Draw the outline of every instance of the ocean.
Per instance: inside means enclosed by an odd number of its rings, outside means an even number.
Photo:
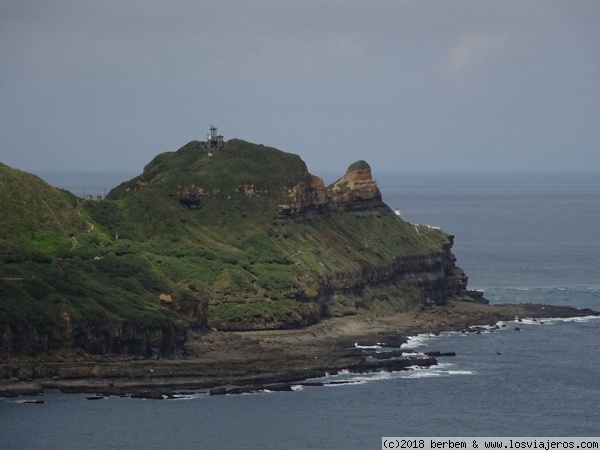
[[[23,398],[0,399],[0,449],[54,448],[69,449],[121,448],[138,449],[356,449],[381,448],[381,436],[600,436],[600,318],[577,318],[518,322],[507,322],[505,327],[480,334],[444,333],[438,336],[415,336],[406,345],[419,351],[456,351],[456,357],[440,358],[440,366],[404,372],[361,375],[344,373],[326,377],[325,381],[352,381],[323,387],[302,387],[294,391],[216,397],[196,393],[177,400],[156,401],[113,397],[98,401],[87,401],[84,395],[46,392],[44,405],[23,404]],[[386,174],[376,177],[387,204],[400,210],[404,220],[441,227],[455,236],[454,255],[470,277],[469,287],[483,290],[492,303],[534,302],[600,309],[600,177],[595,174],[498,174],[488,175],[422,174]],[[91,178],[64,174],[45,177],[51,183],[78,193],[102,193],[131,176]]]

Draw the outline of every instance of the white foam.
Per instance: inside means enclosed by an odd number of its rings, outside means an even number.
[[[352,373],[347,370],[342,370],[335,374],[330,374],[326,372],[325,376],[323,377],[313,378],[307,380],[311,381],[314,380],[331,379],[335,378],[336,379],[340,377],[341,376],[352,374]]]
[[[535,319],[524,318],[519,322],[517,323],[520,323],[532,325],[540,325],[540,321],[539,321]],[[543,323],[543,320],[542,321]]]
[[[436,377],[458,375],[472,375],[476,373],[468,370],[447,370],[446,368],[454,364],[440,364],[431,368],[427,368],[415,367],[404,375],[403,378],[419,378]]]
[[[401,378],[406,378],[410,379],[415,378],[421,378],[438,377],[442,376],[442,374],[438,372],[431,371],[429,372],[418,371],[414,371],[412,372],[408,372]]]
[[[562,317],[553,318],[539,318],[535,319],[529,318],[523,318],[520,322],[516,320],[512,322],[518,324],[536,325],[545,324],[543,325],[551,324],[573,322],[579,323],[583,323],[592,321],[600,319],[600,316],[592,315],[587,316],[571,317]]]
[[[429,367],[415,366],[410,366],[405,370],[390,372],[384,371],[365,373],[354,373],[346,371],[341,372],[336,375],[330,375],[320,379],[325,383],[324,386],[332,387],[341,386],[348,386],[367,383],[399,379],[409,379],[435,377],[450,376],[458,376],[471,375],[476,372],[465,370],[451,370],[455,367],[455,363],[441,363],[437,365]]]
[[[485,325],[472,325],[468,327],[470,330],[474,330],[479,331],[486,332],[497,329],[495,324],[493,325],[483,324]]]
[[[568,318],[557,319],[563,322],[576,322],[581,323],[588,322],[600,319],[600,316],[591,315],[589,316],[574,317]]]
[[[359,345],[358,344],[356,341],[354,345],[355,348],[364,349],[381,349],[382,347],[378,345],[369,346],[365,346]]]
[[[422,346],[428,346],[427,341],[431,339],[435,335],[429,334],[418,334],[420,335],[412,336],[408,337],[407,342],[402,344],[400,348],[412,348]]]
[[[328,380],[325,380],[325,383],[330,382],[337,386],[347,384],[345,382],[349,382],[353,383],[362,382],[383,380],[392,378],[392,372],[380,372],[358,373],[351,373],[347,372],[345,373],[340,373],[341,376],[337,377],[332,377]],[[345,383],[335,383],[337,382],[343,382]]]
[[[207,397],[207,393],[195,393],[193,394],[187,394],[183,395],[177,394],[172,398],[168,399],[171,400],[192,400],[197,399],[202,397],[203,398]]]
[[[406,371],[402,371],[390,372],[383,371],[379,372],[374,372],[363,374],[352,374],[349,378],[342,380],[335,380],[338,381],[344,381],[344,383],[325,384],[325,386],[349,386],[359,384],[363,384],[372,382],[385,381],[395,379],[402,378]]]
[[[437,365],[433,366],[431,366],[431,369],[436,370],[442,370],[451,367],[455,366],[455,364],[453,363],[438,363]],[[427,368],[421,368],[423,370]]]
[[[375,381],[388,380],[393,378],[393,373],[395,372],[389,372],[383,371],[381,372],[374,372],[366,374],[362,374],[362,375],[355,378],[353,380],[368,382],[371,381]]]

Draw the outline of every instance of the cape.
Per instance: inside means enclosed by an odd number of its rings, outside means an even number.
[[[0,356],[42,354],[75,348],[93,354],[124,354],[148,357],[178,357],[184,355],[189,332],[201,330],[256,330],[306,327],[332,317],[361,314],[410,311],[455,300],[483,301],[480,293],[467,290],[467,275],[458,267],[451,251],[454,237],[438,229],[405,222],[386,205],[366,161],[353,162],[342,177],[328,187],[320,177],[310,174],[300,156],[234,138],[214,148],[193,140],[176,151],[159,154],[144,169],[140,175],[115,187],[104,200],[82,199],[51,186],[36,176],[0,164],[0,203],[5,213],[0,217]]]

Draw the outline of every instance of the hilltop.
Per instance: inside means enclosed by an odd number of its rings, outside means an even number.
[[[451,298],[471,300],[479,296],[466,290],[467,277],[456,265],[451,250],[453,237],[439,230],[408,223],[398,218],[384,202],[366,161],[353,162],[339,180],[329,186],[309,172],[301,157],[269,147],[234,139],[211,151],[196,140],[173,152],[162,153],[148,163],[141,174],[111,190],[105,201],[85,201],[48,185],[37,177],[0,165],[0,199],[4,212],[0,249],[0,355],[44,354],[65,349],[81,349],[94,354],[122,354],[175,357],[183,355],[190,330],[255,330],[305,327],[331,317],[416,310],[433,305],[445,305]]]

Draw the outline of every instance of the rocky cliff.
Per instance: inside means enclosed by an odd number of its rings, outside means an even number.
[[[304,215],[317,212],[324,213],[336,211],[363,211],[367,210],[376,211],[384,210],[388,207],[383,203],[381,192],[372,177],[370,166],[364,161],[358,161],[350,166],[342,177],[330,186],[326,187],[322,179],[312,175],[308,181],[304,181],[292,187],[287,192],[290,201],[279,205],[280,213],[286,215]]]
[[[8,324],[1,327],[0,344],[0,357],[6,357],[12,355],[34,354],[39,355],[49,354],[65,349],[80,349],[91,354],[100,355],[119,355],[123,354],[136,355],[155,359],[160,357],[177,358],[183,356],[183,347],[187,337],[187,328],[166,322],[159,326],[150,326],[133,321],[121,322],[115,321],[103,324],[91,324],[79,322],[73,324],[64,321],[56,322],[53,327],[46,324]]]
[[[316,296],[312,300],[326,303],[335,298],[351,299],[349,312],[355,312],[357,305],[362,305],[366,290],[380,290],[384,298],[389,297],[383,292],[391,287],[415,288],[414,292],[418,301],[442,304],[454,296],[472,295],[466,288],[466,276],[462,270],[455,266],[456,259],[451,252],[454,236],[444,236],[446,242],[441,241],[438,250],[426,253],[395,256],[364,265],[354,270],[327,272],[320,277]],[[291,201],[279,205],[279,211],[282,215],[299,218],[322,216],[327,217],[337,214],[351,212],[354,217],[361,214],[393,217],[390,209],[382,200],[382,195],[372,175],[370,166],[364,161],[358,161],[350,166],[344,175],[330,186],[326,187],[322,179],[313,176],[306,182],[302,182],[289,189],[287,193]],[[423,233],[432,233],[432,228],[420,226]],[[419,226],[415,226],[415,230],[418,234]]]

